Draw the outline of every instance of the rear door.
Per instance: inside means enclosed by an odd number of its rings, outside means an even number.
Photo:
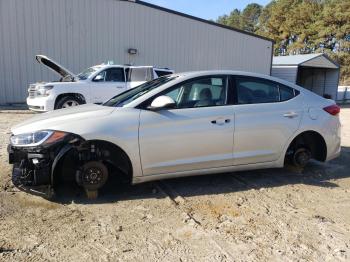
[[[153,79],[152,68],[150,67],[130,67],[128,70],[127,76],[128,88],[134,88],[144,83]]]
[[[181,172],[219,167],[229,166],[233,166],[233,143],[234,121],[233,106],[228,100],[228,80],[226,76],[209,76],[185,82],[169,89],[160,95],[165,95],[173,98],[177,105],[176,108],[158,111],[142,110],[140,116],[139,139],[140,151],[143,173],[145,175],[151,175]],[[149,103],[155,98],[154,96]]]
[[[235,110],[234,157],[234,164],[237,165],[251,164],[276,161],[280,157],[286,144],[289,139],[298,129],[303,114],[301,97],[297,91],[291,88],[275,82],[263,79],[251,77],[235,77],[235,97],[236,103]]]
[[[118,67],[110,68],[103,70],[92,79],[91,88],[91,95],[93,99],[93,103],[102,103],[106,101],[120,93],[125,91],[127,87],[126,86],[124,68]]]

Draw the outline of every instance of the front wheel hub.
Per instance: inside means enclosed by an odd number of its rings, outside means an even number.
[[[83,187],[88,190],[97,190],[104,186],[108,178],[108,170],[106,166],[103,163],[95,161],[91,161],[83,165],[82,170],[80,182]]]

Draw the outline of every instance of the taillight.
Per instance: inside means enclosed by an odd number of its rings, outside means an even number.
[[[322,109],[325,111],[334,116],[339,114],[340,112],[340,107],[338,105],[334,104],[335,105],[328,106]]]

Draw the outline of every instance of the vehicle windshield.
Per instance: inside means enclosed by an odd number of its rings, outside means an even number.
[[[99,69],[96,67],[90,67],[79,74],[76,76],[80,79],[78,80],[85,80],[87,79]]]
[[[158,87],[175,79],[178,76],[174,76],[170,75],[171,76],[167,76],[161,77],[145,83],[135,88],[126,91],[114,97],[102,105],[105,105],[103,106],[118,107],[123,107],[128,104],[140,97],[144,95]]]

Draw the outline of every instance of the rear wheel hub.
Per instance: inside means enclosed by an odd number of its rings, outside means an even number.
[[[295,151],[293,158],[293,164],[298,167],[305,167],[310,160],[311,158],[311,153],[308,149],[304,148],[299,148],[299,149]]]

